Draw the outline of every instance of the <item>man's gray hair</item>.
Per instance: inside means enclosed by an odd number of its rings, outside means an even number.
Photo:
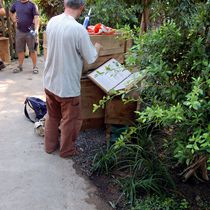
[[[84,0],[66,0],[64,1],[67,7],[74,9],[78,9],[82,6],[84,5]]]

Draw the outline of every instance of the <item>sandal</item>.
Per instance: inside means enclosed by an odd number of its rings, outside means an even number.
[[[17,68],[13,70],[13,73],[18,73],[24,70],[23,69],[21,66],[18,66]]]
[[[38,74],[39,72],[38,67],[34,67],[33,70],[33,74]]]

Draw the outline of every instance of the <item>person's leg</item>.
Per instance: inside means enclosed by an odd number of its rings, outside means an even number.
[[[17,30],[16,31],[16,51],[18,55],[18,62],[19,64],[17,68],[13,70],[14,73],[18,73],[18,72],[22,71],[22,68],[25,56],[25,52],[24,54],[26,44],[25,33],[21,32]]]
[[[24,51],[22,52],[18,52],[18,62],[20,67],[22,67],[24,61],[25,55]]]
[[[45,125],[45,150],[47,153],[51,153],[55,151],[58,148],[59,144],[59,128],[61,117],[61,109],[59,101],[58,101],[56,96],[47,90],[45,90],[46,95],[47,111],[47,115]]]
[[[37,68],[37,54],[34,50],[34,52],[30,52],[30,56],[32,60],[33,66],[33,70],[36,66]]]
[[[64,158],[76,154],[76,148],[75,143],[82,125],[81,113],[81,101],[80,97],[72,97],[74,98],[67,99],[63,99],[61,105],[62,118],[61,125],[61,132],[60,151],[60,156]]]
[[[37,38],[33,37],[29,32],[26,39],[27,44],[30,54],[31,59],[33,64],[33,73],[37,74],[39,72],[37,66],[37,53],[35,47],[36,49],[36,39]]]

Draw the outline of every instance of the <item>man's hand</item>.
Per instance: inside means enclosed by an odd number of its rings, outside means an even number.
[[[36,36],[38,36],[39,32],[39,30],[37,29],[35,29]]]
[[[100,44],[99,43],[95,43],[95,47],[98,54],[99,55],[100,50],[104,47]]]
[[[4,16],[5,14],[5,9],[4,8],[0,8],[0,16]]]

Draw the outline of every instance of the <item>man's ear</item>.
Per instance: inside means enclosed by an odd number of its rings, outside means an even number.
[[[84,4],[83,6],[80,7],[80,11],[83,12],[85,8]]]

